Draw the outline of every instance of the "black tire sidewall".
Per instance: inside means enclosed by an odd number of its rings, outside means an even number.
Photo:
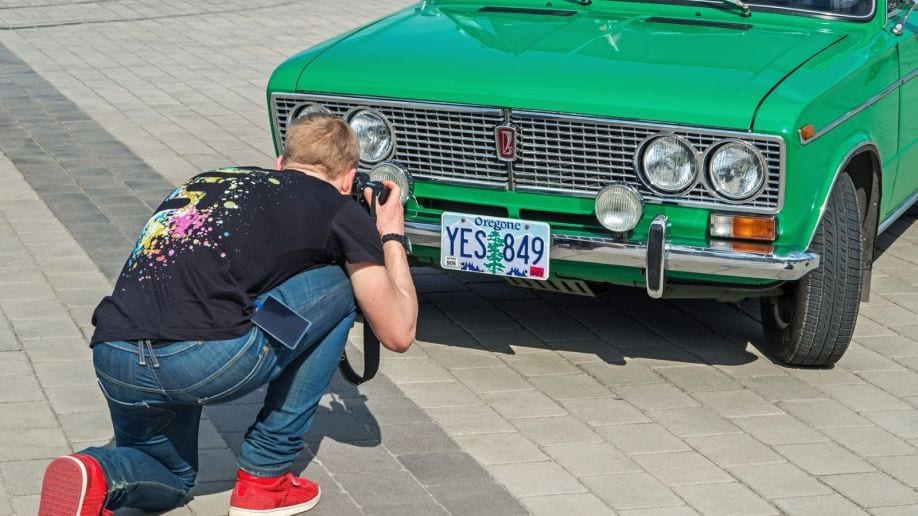
[[[820,266],[799,280],[786,286],[785,294],[780,300],[763,299],[761,303],[762,324],[766,339],[773,353],[784,362],[792,365],[827,366],[834,364],[842,355],[849,345],[857,318],[862,284],[863,237],[857,193],[851,177],[844,172],[839,177],[827,202],[826,210],[813,238],[811,250],[820,255]],[[790,316],[787,327],[782,327],[773,312],[775,301],[783,303]]]

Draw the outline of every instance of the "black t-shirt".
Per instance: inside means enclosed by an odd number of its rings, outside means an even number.
[[[296,171],[272,171],[255,168],[222,168],[195,176],[167,197],[146,224],[109,297],[104,298],[94,312],[92,343],[122,340],[220,340],[238,337],[250,329],[254,298],[302,271],[325,265],[367,262],[383,264],[383,251],[375,224],[363,208],[328,183]]]

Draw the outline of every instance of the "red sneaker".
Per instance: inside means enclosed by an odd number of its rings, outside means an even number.
[[[320,489],[317,484],[307,479],[294,476],[290,473],[281,476],[268,478],[253,476],[239,469],[231,498],[229,516],[290,516],[310,510],[318,503],[320,496]]]
[[[43,479],[38,516],[112,516],[112,512],[104,508],[107,495],[107,484],[101,468],[96,460],[86,455],[76,454],[57,457],[47,466]]]

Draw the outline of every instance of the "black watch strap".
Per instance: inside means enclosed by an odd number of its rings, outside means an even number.
[[[411,246],[410,239],[406,235],[402,234],[393,233],[389,233],[381,236],[381,241],[383,244],[389,241],[397,241],[402,244],[405,249],[406,253],[411,253]]]

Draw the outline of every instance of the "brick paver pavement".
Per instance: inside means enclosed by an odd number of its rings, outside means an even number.
[[[319,514],[675,514],[918,514],[918,232],[909,216],[882,235],[869,304],[863,304],[853,346],[834,370],[793,369],[774,364],[760,350],[762,339],[754,304],[727,305],[706,301],[652,301],[639,291],[619,290],[597,299],[541,294],[513,288],[484,276],[450,275],[427,269],[414,271],[423,304],[417,345],[404,355],[384,354],[381,376],[358,391],[337,380],[324,401],[299,470],[317,479],[326,491]],[[282,58],[336,33],[409,4],[404,1],[167,1],[0,0],[0,92],[0,398],[0,514],[34,514],[41,472],[50,457],[111,439],[103,400],[94,383],[86,340],[91,309],[106,292],[151,206],[175,183],[201,169],[232,163],[270,165],[272,152],[263,92],[267,75]],[[235,404],[207,409],[202,428],[202,470],[193,501],[170,514],[222,514],[226,507],[234,453],[259,399],[254,395]]]

